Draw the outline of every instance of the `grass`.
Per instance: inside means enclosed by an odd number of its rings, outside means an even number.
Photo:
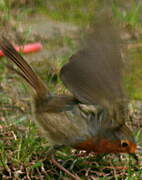
[[[0,179],[64,179],[68,177],[65,173],[61,171],[51,163],[49,159],[47,159],[48,143],[46,139],[32,121],[29,88],[14,74],[5,69],[4,63],[0,63],[0,78],[1,82],[0,87],[0,102],[1,106],[0,113]],[[28,5],[21,0],[19,3],[15,0],[11,1],[0,1],[1,25],[3,27],[8,24],[11,31],[11,22],[16,18],[16,26],[20,22],[24,22],[24,18],[30,15],[43,14],[53,21],[69,22],[81,26],[87,26],[92,20],[93,13],[95,8],[101,8],[99,3],[95,5],[92,0],[85,1],[80,0],[58,1],[49,1],[45,2],[38,0],[29,1]],[[68,147],[56,152],[56,158],[60,164],[61,164],[71,172],[78,175],[81,179],[100,179],[104,180],[111,179],[142,179],[142,174],[141,161],[139,167],[135,162],[129,155],[116,155],[114,154],[99,156],[93,154],[83,157],[79,157],[81,152],[72,149]],[[140,99],[141,98],[141,61],[140,48],[135,54],[133,50],[129,52],[131,59],[136,59],[135,61],[131,61],[132,65],[130,71],[126,84],[127,88],[132,99]],[[131,0],[131,8],[123,8],[121,1],[117,4],[115,0],[112,6],[114,15],[121,20],[125,26],[130,25],[135,32],[136,27],[140,26],[140,15],[141,5],[136,3],[136,1]],[[55,92],[57,88],[59,92],[63,91],[63,87],[59,79],[58,74],[59,70],[63,63],[65,63],[70,55],[70,53],[66,56],[60,55],[54,65],[50,71],[40,65],[40,69],[38,62],[33,64],[34,68],[41,70],[40,76],[48,83],[51,91]],[[52,49],[56,46],[62,46],[63,44],[70,47],[74,52],[75,46],[71,37],[63,36],[63,39],[59,38],[54,42],[49,42],[48,47]],[[137,142],[141,149],[142,136],[141,131],[138,131],[138,124],[137,127],[131,127],[134,129]],[[137,110],[133,110],[133,117],[141,119],[141,114],[136,116]],[[24,33],[25,39],[30,36],[30,32],[28,35]],[[141,42],[141,39],[134,40],[137,41]],[[139,154],[139,159],[141,160],[141,154]],[[132,86],[129,84],[135,84]],[[46,60],[43,65],[46,63]]]
[[[67,176],[51,164],[51,162],[46,158],[47,154],[47,143],[45,139],[37,135],[37,130],[33,124],[34,123],[28,122],[27,126],[25,125],[26,131],[21,132],[18,128],[12,127],[4,127],[1,133],[1,145],[0,152],[1,158],[0,165],[1,176],[4,179],[8,178],[15,179],[51,179],[53,178],[58,179],[62,179]],[[87,156],[83,158],[77,156],[77,152],[73,152],[69,149],[65,149],[56,153],[56,157],[60,163],[66,168],[72,172],[72,173],[77,174],[82,178],[100,177],[100,179],[114,178],[116,179],[120,177],[124,179],[125,177],[129,178],[133,177],[133,179],[141,178],[141,169],[135,165],[134,161],[127,155],[121,155],[121,161],[119,160],[119,156],[113,155],[109,155],[102,157],[97,156],[93,155]]]

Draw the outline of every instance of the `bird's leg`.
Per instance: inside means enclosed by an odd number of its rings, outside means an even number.
[[[61,145],[56,145],[54,146],[49,148],[48,152],[47,153],[47,157],[51,159],[50,160],[52,163],[54,165],[58,168],[64,172],[72,178],[76,180],[81,180],[78,176],[73,174],[66,169],[59,163],[56,161],[55,156],[55,152],[59,149],[65,146]]]

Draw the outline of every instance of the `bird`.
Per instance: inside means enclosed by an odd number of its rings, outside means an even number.
[[[22,56],[22,55],[17,52],[11,42],[5,37],[1,35],[0,42],[0,47],[5,56],[17,66],[20,70],[14,70],[33,88],[33,97],[32,110],[35,121],[44,133],[50,145],[51,149],[50,153],[63,146],[69,146],[78,150],[84,150],[87,152],[93,152],[97,154],[106,153],[127,153],[133,155],[137,160],[136,153],[136,143],[133,134],[126,124],[126,121],[128,117],[128,110],[127,112],[128,102],[122,84],[124,64],[121,54],[120,35],[115,25],[109,20],[98,23],[95,27],[95,29],[87,39],[85,44],[82,49],[81,49],[71,56],[69,60],[60,70],[60,77],[64,85],[71,93],[71,95],[63,94],[58,95],[52,94],[49,90],[48,85],[44,83],[42,79],[36,74],[32,68]]]

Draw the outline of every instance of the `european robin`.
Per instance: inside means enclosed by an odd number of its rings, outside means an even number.
[[[80,150],[86,150],[87,152],[104,153],[127,153],[134,154],[136,150],[136,144],[132,133],[125,123],[125,119],[128,117],[127,108],[127,103],[122,86],[122,78],[123,62],[120,50],[120,41],[119,34],[116,27],[111,22],[107,21],[95,26],[95,30],[87,41],[85,47],[70,58],[69,62],[63,66],[60,72],[60,76],[62,81],[72,94],[72,96],[64,95],[54,95],[50,93],[48,87],[33,70],[21,55],[15,50],[13,46],[6,38],[2,37],[0,41],[0,46],[6,57],[17,65],[20,70],[16,72],[26,80],[29,85],[34,89],[34,93],[33,97],[34,101],[33,106],[33,111],[36,123],[38,124],[45,133],[49,143],[53,148],[55,147],[64,145],[73,147]],[[95,107],[99,104],[99,108]]]

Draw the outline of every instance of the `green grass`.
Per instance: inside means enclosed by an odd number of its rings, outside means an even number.
[[[5,178],[17,179],[15,178],[23,179],[27,179],[29,175],[30,179],[39,179],[42,177],[45,179],[49,179],[53,178],[58,179],[63,179],[63,177],[67,177],[67,175],[61,171],[50,162],[47,158],[47,154],[48,146],[46,140],[38,135],[38,132],[33,123],[29,122],[24,125],[25,130],[23,132],[19,129],[20,123],[15,130],[15,126],[8,127],[4,127],[0,134],[1,138],[0,145],[0,172],[1,177]],[[140,179],[142,174],[141,169],[135,164],[134,160],[127,155],[121,155],[121,162],[118,155],[96,156],[77,157],[77,152],[73,152],[68,148],[62,149],[64,150],[56,152],[56,159],[66,168],[71,172],[75,174],[82,178],[96,177],[100,177],[100,179],[114,178],[116,179],[123,178],[123,179],[127,178]]]
[[[93,19],[94,21],[94,15],[99,8],[99,11],[102,7],[103,1],[93,0],[95,1],[89,0],[88,1],[82,0],[64,0],[60,1],[56,0],[52,1],[51,0],[47,1],[37,0],[29,0],[28,3],[21,1],[17,2],[17,0],[11,0],[13,1],[8,0],[4,1],[5,0],[1,0],[0,5],[0,11],[4,12],[3,16],[5,21],[6,20],[12,16],[18,20],[22,20],[24,16],[28,16],[33,14],[36,13],[40,13],[45,14],[49,17],[55,20],[71,22],[81,25],[86,25],[92,21]],[[142,4],[140,1],[130,0],[129,3],[122,1],[109,0],[105,5],[105,6],[109,4],[110,8],[111,7],[114,14],[116,16],[123,21],[131,25],[135,25],[140,22],[140,13],[142,9]],[[18,17],[16,13],[13,12],[18,12]]]
[[[1,83],[0,90],[0,102],[1,106],[0,115],[0,179],[62,179],[68,176],[62,171],[53,165],[47,157],[48,143],[46,139],[32,121],[30,100],[31,100],[28,86],[24,84],[20,78],[6,70],[4,63],[0,63],[0,79]],[[94,9],[102,8],[98,1],[95,5],[93,0],[84,1],[86,0],[62,0],[48,1],[32,0],[27,4],[22,4],[22,1],[12,0],[14,1],[0,1],[0,12],[2,15],[0,19],[2,28],[6,24],[11,28],[11,22],[15,19],[16,23],[23,22],[25,17],[32,16],[36,14],[47,16],[51,20],[55,21],[68,22],[84,27],[91,23],[94,15]],[[135,161],[128,155],[116,155],[112,154],[103,156],[98,156],[91,154],[84,157],[77,157],[80,152],[67,147],[56,153],[56,157],[57,161],[74,174],[76,174],[83,179],[89,179],[97,178],[102,180],[113,179],[142,179],[141,161],[139,166],[135,164]],[[60,68],[68,59],[71,54],[70,52],[67,56],[61,55],[58,58],[56,56],[51,58],[57,58],[57,64],[52,65],[48,65],[48,67],[43,68],[47,62],[46,59],[43,65],[42,65],[37,62],[33,63],[34,67],[49,86],[50,90],[55,93],[58,88],[58,92],[64,91],[61,81],[59,80],[58,73]],[[130,59],[136,59],[130,62],[132,64],[129,75],[126,80],[126,85],[131,99],[142,99],[141,66],[140,48],[138,51],[130,51]],[[137,26],[141,26],[140,21],[141,4],[139,4],[135,1],[131,0],[131,8],[123,8],[121,0],[119,4],[113,1],[112,7],[114,15],[126,26],[130,25],[134,32]],[[65,35],[63,38],[59,37],[53,41],[49,41],[46,45],[49,49],[54,49],[55,46],[58,47],[65,45],[71,47],[71,52],[75,52],[76,46],[72,38]],[[142,135],[141,131],[137,131],[138,127],[133,127],[138,145],[142,148]],[[30,32],[28,31],[23,33],[24,39],[30,38]],[[138,154],[140,160],[142,159],[140,154]]]

